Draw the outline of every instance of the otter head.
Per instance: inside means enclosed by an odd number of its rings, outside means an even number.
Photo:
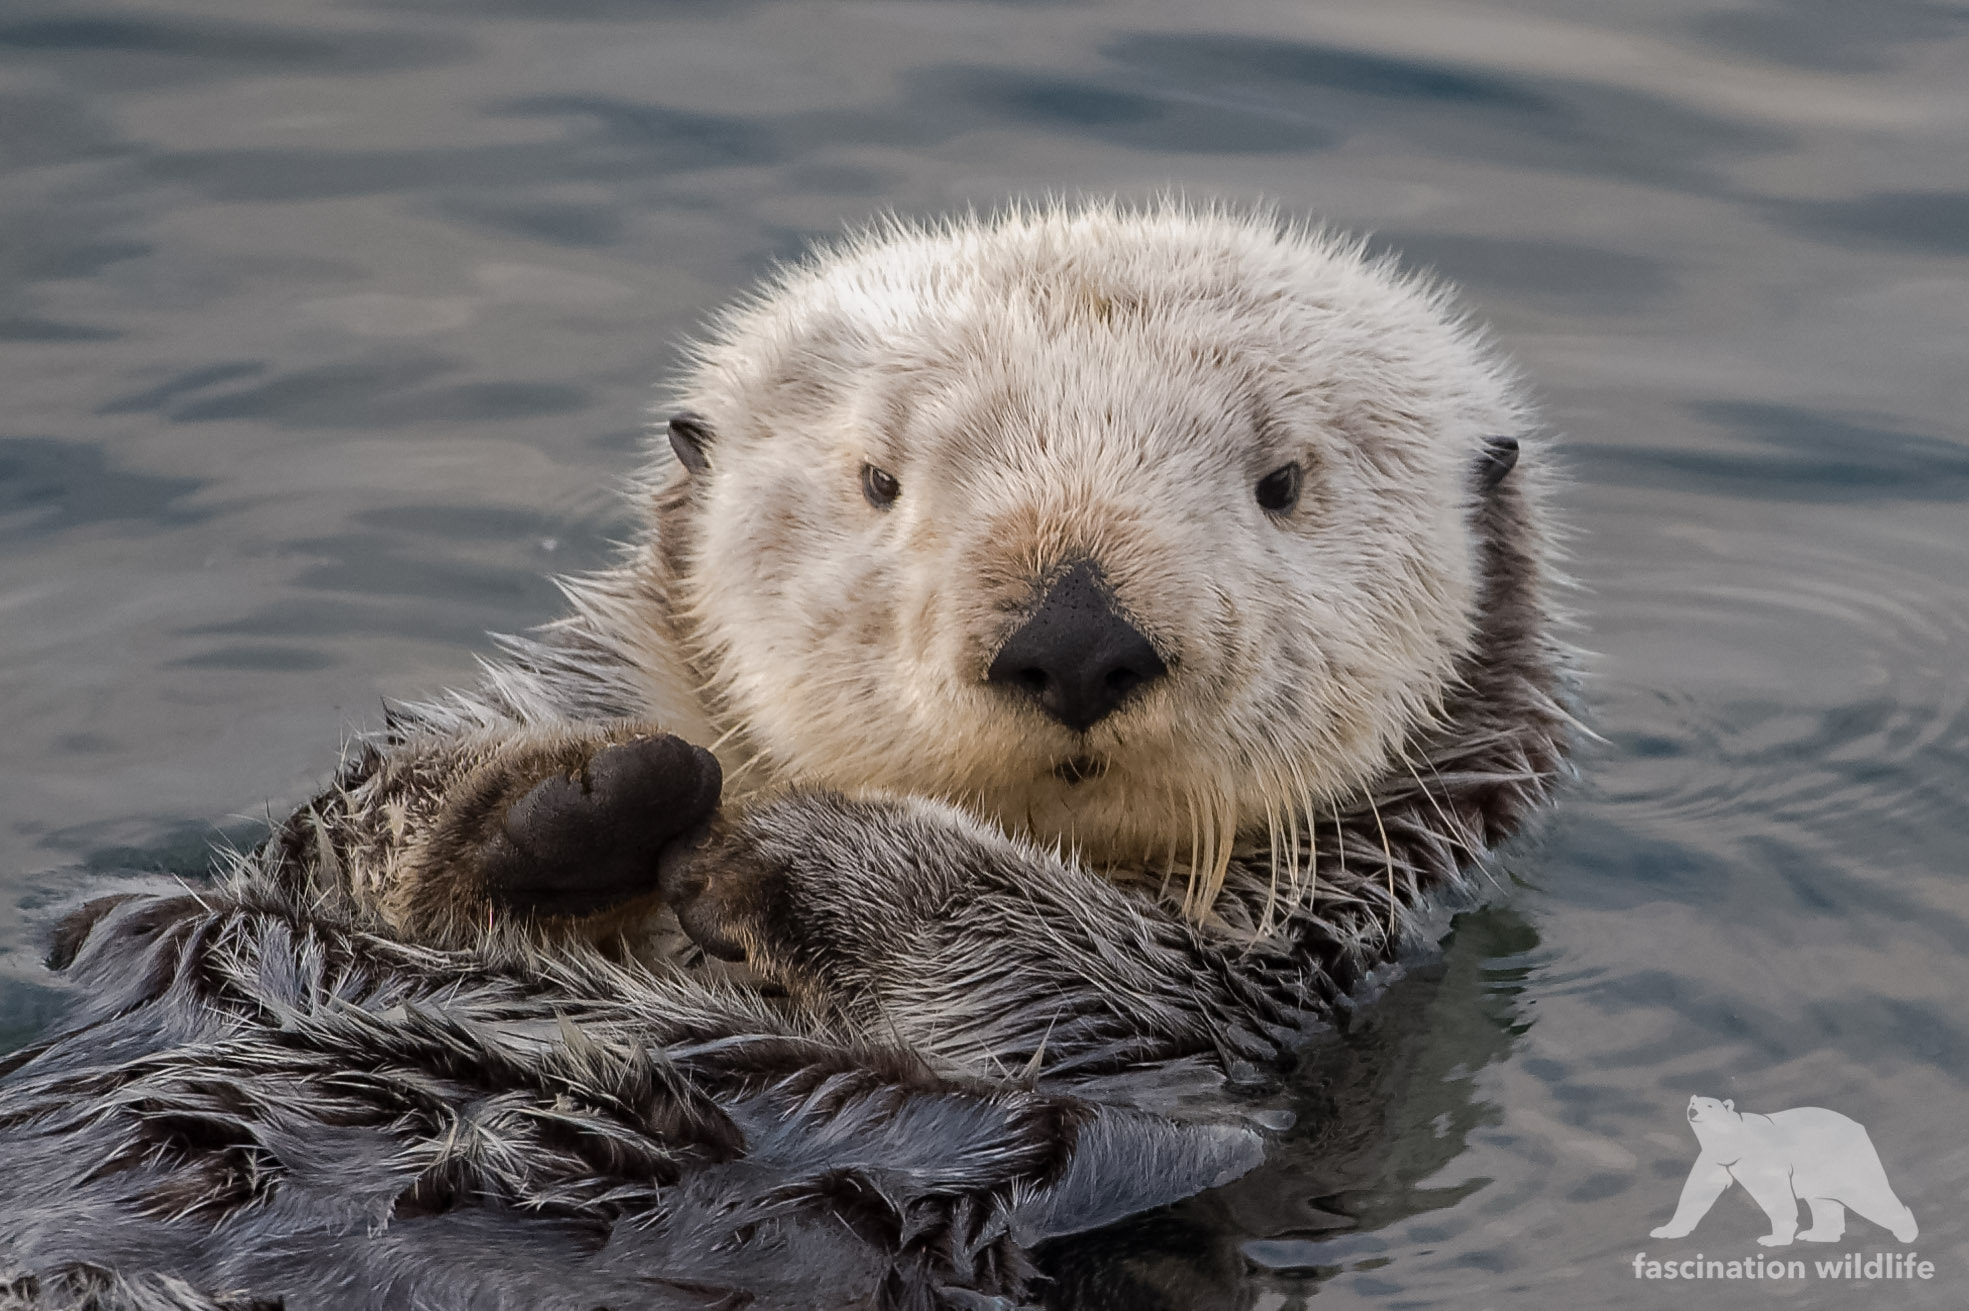
[[[1473,638],[1477,584],[1475,502],[1510,466],[1522,417],[1507,377],[1427,289],[1345,244],[1257,219],[1164,208],[1059,210],[864,238],[785,274],[700,346],[671,435],[689,484],[678,602],[713,709],[759,767],[753,778],[942,796],[1101,862],[1221,871],[1239,835],[1284,834],[1397,767],[1405,742],[1436,715]]]

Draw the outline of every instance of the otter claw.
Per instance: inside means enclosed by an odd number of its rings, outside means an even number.
[[[685,933],[710,956],[727,961],[744,961],[749,956],[742,927],[756,897],[748,896],[747,878],[729,871],[714,880],[713,861],[692,858],[692,854],[681,850],[667,855],[661,863],[660,884],[663,900],[674,910]]]
[[[586,915],[655,891],[659,858],[668,847],[698,837],[718,802],[723,776],[714,756],[673,736],[655,736],[607,746],[590,757],[578,778],[560,772],[541,780],[505,810],[499,833],[481,866],[489,896],[507,908],[552,916]]]

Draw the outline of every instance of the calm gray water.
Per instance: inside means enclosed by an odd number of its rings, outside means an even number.
[[[449,0],[12,4],[0,8],[0,870],[11,907],[66,896],[96,869],[200,869],[204,844],[301,800],[381,702],[469,678],[482,634],[551,617],[550,572],[595,566],[628,525],[607,488],[631,466],[644,408],[688,327],[776,259],[879,210],[924,214],[1056,191],[1264,198],[1376,236],[1454,278],[1533,379],[1577,473],[1570,499],[1601,747],[1543,845],[1518,861],[1503,895],[1294,1081],[1299,1124],[1258,1175],[1055,1256],[1063,1289],[1120,1306],[1640,1307],[1959,1307],[1969,1302],[1969,1024],[1963,804],[1969,783],[1969,9],[1939,0],[1523,0],[1045,4]],[[1936,1268],[1930,1281],[1637,1281],[1632,1257],[1754,1256],[1763,1217],[1734,1189],[1689,1240],[1656,1240],[1696,1151],[1682,1108],[1698,1092],[1759,1110],[1822,1104],[1864,1122]],[[0,917],[0,1030],[19,1042],[56,1004],[16,910]],[[1844,1243],[1793,1257],[1906,1249],[1856,1217]]]

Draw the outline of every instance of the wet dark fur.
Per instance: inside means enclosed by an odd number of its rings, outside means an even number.
[[[48,1282],[16,1278],[15,1305],[208,1306],[186,1290],[166,1296],[165,1275],[232,1307],[260,1298],[293,1306],[781,1307],[942,1305],[960,1289],[994,1294],[1023,1286],[1027,1243],[1178,1196],[1249,1168],[1256,1143],[1239,1129],[1187,1128],[1025,1085],[939,1076],[916,1054],[796,1020],[754,994],[617,966],[580,942],[501,938],[468,955],[411,946],[249,883],[197,895],[105,898],[82,910],[90,931],[68,966],[84,997],[62,1034],[15,1057],[0,1105],[0,1147],[11,1176],[0,1231],[14,1259]]]

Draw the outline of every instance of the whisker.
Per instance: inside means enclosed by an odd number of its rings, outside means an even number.
[[[1268,838],[1269,876],[1266,899],[1254,940],[1270,933],[1277,904],[1280,879],[1280,824],[1276,805],[1268,799],[1266,806],[1266,821]]]
[[[1370,791],[1366,798],[1378,830],[1386,864],[1388,883],[1388,914],[1387,941],[1391,946],[1395,939],[1396,887],[1395,871],[1391,848],[1384,825],[1373,796]]]
[[[1187,918],[1191,916],[1192,897],[1194,892],[1198,866],[1200,862],[1198,807],[1194,793],[1185,788],[1185,800],[1190,822],[1191,837],[1190,842],[1191,848],[1182,913]]]
[[[1430,803],[1443,825],[1441,836],[1452,845],[1461,848],[1468,856],[1477,854],[1472,846],[1459,835],[1463,826],[1451,820],[1434,794],[1422,780],[1405,753],[1401,758],[1404,766],[1415,781],[1420,792]]]

